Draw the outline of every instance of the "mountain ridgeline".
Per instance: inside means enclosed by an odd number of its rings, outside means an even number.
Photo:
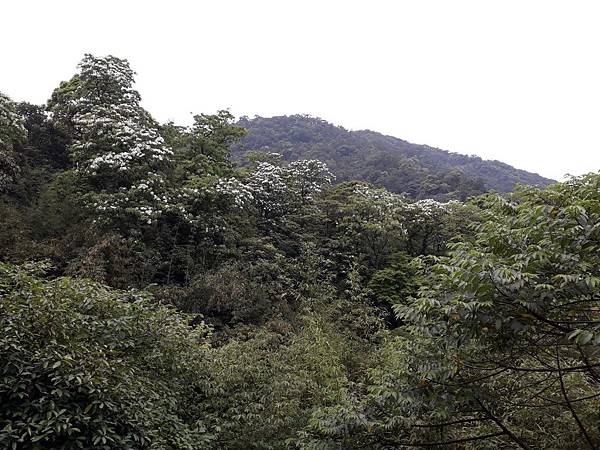
[[[267,118],[257,117],[250,119],[243,116],[238,123],[248,130],[248,134],[232,149],[233,158],[241,162],[247,152],[259,150],[280,153],[284,160],[317,159],[326,163],[340,182],[351,180],[363,180],[398,193],[403,192],[416,199],[433,198],[440,200],[457,199],[462,200],[489,190],[510,193],[518,183],[545,187],[554,181],[498,161],[484,160],[475,156],[467,156],[405,141],[397,138],[368,130],[350,131],[317,118],[305,115],[292,115]]]

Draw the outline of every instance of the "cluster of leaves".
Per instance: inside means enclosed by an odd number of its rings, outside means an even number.
[[[4,448],[175,448],[182,449],[205,448],[211,437],[205,431],[202,419],[196,412],[196,399],[201,391],[200,365],[205,358],[206,326],[191,328],[183,316],[170,308],[154,304],[147,295],[139,292],[116,291],[92,282],[65,278],[46,280],[39,276],[47,268],[39,264],[19,268],[1,263],[0,268],[0,362],[0,445]]]
[[[349,406],[324,409],[314,416],[313,430],[305,435],[308,447],[375,447],[474,445],[478,448],[597,448],[600,442],[598,399],[600,395],[600,295],[598,246],[600,242],[600,175],[587,175],[543,190],[524,188],[507,198],[491,194],[478,200],[480,216],[473,226],[473,237],[453,244],[448,256],[419,258],[413,262],[415,286],[409,286],[408,295],[393,306],[402,323],[397,337],[390,339],[381,349],[382,364],[369,372],[368,395]]]

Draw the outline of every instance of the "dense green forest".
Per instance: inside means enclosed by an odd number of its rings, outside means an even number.
[[[520,170],[498,161],[487,161],[475,156],[466,156],[421,145],[416,145],[393,137],[370,131],[349,131],[320,119],[308,116],[298,115],[267,118],[257,117],[253,119],[243,118],[238,123],[247,130],[247,135],[232,146],[232,155],[242,164],[246,154],[258,150],[281,154],[284,160],[315,159],[325,162],[340,181],[362,180],[397,193],[405,193],[415,199],[433,198],[442,201],[453,199],[465,200],[471,196],[482,194],[489,190],[508,192],[514,190],[516,184],[547,186],[554,181],[535,174]]]
[[[157,122],[141,105],[132,70],[125,59],[85,55],[74,75],[52,92],[46,106],[19,103],[0,94],[0,449],[391,449],[402,448],[475,449],[598,449],[600,438],[600,174],[594,173],[542,187],[523,185],[508,193],[516,181],[546,185],[550,181],[497,163],[419,147],[371,132],[350,132],[305,116],[237,121],[228,111],[195,115],[192,127]]]

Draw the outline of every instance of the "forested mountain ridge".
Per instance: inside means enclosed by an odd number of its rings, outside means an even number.
[[[367,181],[395,192],[404,192],[413,198],[462,199],[491,190],[510,193],[517,184],[547,186],[554,181],[495,160],[484,160],[476,156],[468,156],[414,143],[368,130],[350,131],[317,118],[305,115],[258,117],[251,119],[244,117],[238,123],[249,131],[246,136],[232,148],[232,154],[240,161],[246,152],[258,150],[281,153],[284,159],[290,161],[307,158],[321,160],[327,164],[340,182],[356,179]]]

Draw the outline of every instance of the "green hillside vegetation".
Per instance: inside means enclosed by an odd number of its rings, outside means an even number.
[[[290,143],[283,158],[257,142],[245,165],[236,164],[230,148],[249,147],[252,120],[236,122],[231,113],[197,114],[191,127],[159,123],[142,107],[127,60],[85,55],[73,77],[56,88],[45,106],[22,104],[0,94],[0,449],[390,449],[413,448],[464,449],[598,449],[600,442],[600,173],[593,173],[544,187],[522,186],[509,193],[484,193],[467,201],[414,198],[362,180],[335,179],[329,160],[321,161]],[[396,140],[367,132],[349,133],[315,119],[293,118],[339,134],[337,152],[357,152],[356,141]],[[426,173],[447,197],[471,196],[464,182],[446,188],[438,185],[447,163],[440,161],[438,173],[415,157],[400,156]],[[441,152],[449,160],[464,159],[463,170],[475,160]],[[485,167],[514,172],[507,166],[482,162]],[[412,196],[422,197],[420,174]],[[306,127],[291,127],[287,134],[297,136]],[[313,132],[293,139],[316,139]]]
[[[490,190],[509,193],[518,184],[545,186],[555,181],[510,166],[498,161],[487,161],[475,156],[467,156],[412,143],[371,131],[349,131],[341,127],[337,127],[321,119],[302,115],[266,118],[258,117],[253,119],[243,118],[238,123],[248,130],[248,134],[237,144],[233,146],[232,153],[242,162],[246,153],[258,150],[280,153],[287,162],[302,159],[317,159],[327,163],[339,181],[362,180],[398,193],[406,193],[413,198],[434,198],[440,200],[456,199],[463,200],[473,195],[478,195]]]

